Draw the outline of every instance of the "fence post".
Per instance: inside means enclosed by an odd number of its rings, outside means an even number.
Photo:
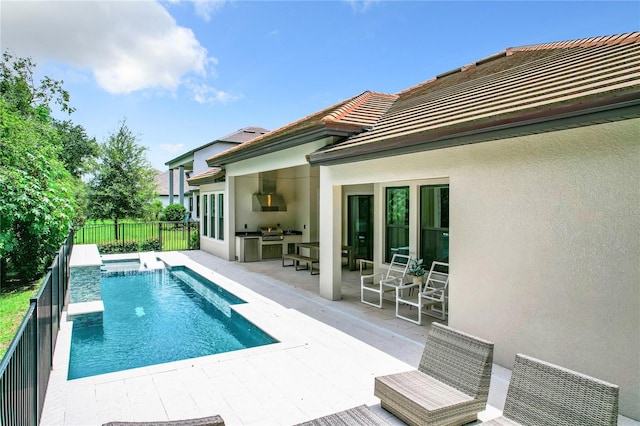
[[[163,251],[162,233],[162,222],[158,222],[158,236],[160,248],[160,251]]]
[[[39,399],[41,390],[39,384],[40,378],[39,359],[38,354],[40,354],[40,345],[39,347],[40,340],[39,336],[40,332],[38,324],[39,319],[38,312],[38,297],[30,297],[30,304],[34,305],[33,317],[32,318],[34,330],[33,333],[33,346],[36,350],[32,357],[33,364],[32,367],[34,372],[33,377],[33,383],[30,384],[34,388],[33,409],[34,416],[37,425],[40,419],[39,414]]]

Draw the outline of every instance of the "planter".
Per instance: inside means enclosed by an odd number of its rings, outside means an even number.
[[[413,283],[416,284],[424,284],[425,280],[425,276],[413,276]]]

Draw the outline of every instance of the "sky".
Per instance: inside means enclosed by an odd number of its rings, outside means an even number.
[[[20,58],[30,57],[37,65],[37,77],[47,76],[62,82],[76,111],[70,116],[54,110],[55,118],[68,119],[84,127],[88,135],[103,143],[125,121],[140,145],[147,147],[147,158],[154,167],[166,171],[168,161],[195,148],[251,125],[273,130],[368,90],[394,94],[442,73],[479,60],[510,47],[640,31],[640,1],[387,1],[379,0],[265,1],[228,0],[212,1],[97,0],[69,1],[0,0],[0,48]]]

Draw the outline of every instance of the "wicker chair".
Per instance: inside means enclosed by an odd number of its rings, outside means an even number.
[[[102,426],[226,426],[221,416],[217,415],[207,417],[190,419],[180,420],[159,421],[141,422],[136,422],[116,421],[103,424]]]
[[[617,425],[619,390],[618,386],[521,354],[517,354],[508,390],[502,417],[483,423],[490,425],[560,426],[587,425]]]
[[[350,409],[298,424],[297,426],[333,426],[346,425],[369,426],[384,426],[390,424],[378,416],[365,405],[361,405]]]
[[[427,339],[418,370],[377,377],[375,381],[374,394],[381,399],[381,406],[410,425],[459,425],[477,420],[477,413],[485,409],[487,400],[491,375],[494,344],[437,323],[433,323]]]

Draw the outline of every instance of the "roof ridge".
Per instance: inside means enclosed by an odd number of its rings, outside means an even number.
[[[516,47],[509,47],[494,54],[471,63],[440,74],[428,80],[421,82],[399,92],[397,95],[401,95],[405,93],[426,85],[451,74],[465,71],[476,66],[505,56],[509,56],[517,52],[541,50],[564,49],[575,47],[594,47],[608,45],[618,45],[640,43],[640,32],[630,32],[628,33],[617,34],[606,36],[600,36],[578,39],[564,41],[535,44]]]
[[[379,97],[383,97],[391,99],[397,99],[398,95],[386,94],[367,90],[359,95],[356,96],[349,101],[334,110],[321,119],[324,122],[337,122],[366,102],[366,101],[375,96]]]

